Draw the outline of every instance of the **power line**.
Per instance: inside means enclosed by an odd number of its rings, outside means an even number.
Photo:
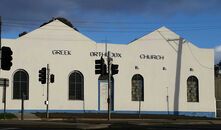
[[[191,53],[191,54],[197,63],[202,67],[207,69],[214,70],[213,66],[212,68],[204,65],[201,63],[193,53],[193,52],[189,45],[189,42],[187,42],[187,45]]]
[[[115,22],[104,22],[100,21],[102,22],[96,21],[98,22],[88,21],[77,21],[79,22],[74,22],[74,24],[77,23],[77,25],[81,25],[81,24],[85,26],[85,25],[89,25],[93,23],[94,26],[94,24],[99,25],[96,23],[100,23],[100,26],[102,23],[107,24],[114,24],[116,23],[120,25],[125,25],[128,23],[126,22],[121,22],[123,23]],[[209,24],[203,25],[201,23],[199,24],[191,24],[177,23],[173,23],[171,27],[211,27],[211,26],[211,24],[207,25]],[[18,20],[12,21],[8,20],[4,20],[3,24],[4,23],[13,24],[28,25],[26,24],[31,25],[37,25],[35,26],[39,25],[39,22],[25,21],[16,21]],[[147,25],[158,26],[163,24],[167,25],[171,25],[170,24],[164,23],[151,23],[153,24],[148,23],[144,23],[142,24]],[[131,23],[134,25],[139,25],[139,23],[133,22],[135,23]],[[221,26],[219,22],[218,26]],[[212,27],[214,27],[214,24],[212,24],[213,26]],[[215,28],[217,26],[216,24]]]
[[[103,25],[106,30],[107,26],[104,26],[105,24],[107,25],[111,24],[113,27],[115,23],[116,24],[119,24],[114,26],[116,26],[122,25],[118,28],[123,29],[131,29],[132,27],[136,29],[145,29],[149,28],[157,27],[162,25],[162,23],[155,23],[137,22],[129,22],[125,21],[121,22],[117,21],[96,21],[78,20],[74,20],[74,23],[76,23],[77,27],[84,28],[101,28],[102,24]],[[219,22],[219,25],[211,25],[194,24],[176,23],[172,23],[172,26],[169,27],[174,28],[180,30],[188,29],[189,30],[204,30],[220,28],[221,26]],[[9,18],[11,19],[4,19],[3,25],[8,26],[6,27],[13,26],[29,26],[27,27],[39,26],[39,22],[41,22],[44,20],[25,20],[13,19]],[[129,23],[135,25],[133,26],[124,26]],[[56,25],[46,25],[49,26],[54,26],[59,27]],[[139,25],[142,24],[143,26],[137,26],[138,25]],[[152,26],[150,27],[149,26],[150,24]],[[96,26],[94,25],[95,23],[96,25]],[[146,26],[144,26],[144,25],[148,25]]]
[[[117,20],[113,21],[113,18],[108,19],[110,20],[104,19],[106,20],[102,19],[96,20],[89,19],[79,20],[70,20],[74,23],[98,23],[111,24],[109,23],[114,24],[141,24],[148,25],[146,24],[151,25],[161,24],[163,23],[155,22],[143,22],[133,21],[129,21]],[[5,17],[4,17],[3,21],[11,21],[15,22],[14,21],[26,23],[29,22],[33,23],[37,23],[46,21],[47,23],[48,19],[20,19]],[[164,24],[181,25],[202,25],[203,22],[205,22],[205,21],[201,21],[201,23],[184,23],[168,22],[164,22]],[[209,24],[213,23],[212,24],[216,23],[219,24],[221,23],[218,21],[211,21],[213,22],[209,21],[210,22],[206,21],[207,24],[209,23]]]
[[[77,24],[77,29],[79,26],[80,32],[85,33],[114,33],[119,34],[138,33],[143,33],[147,34],[149,32],[153,32],[154,28],[157,28],[155,27],[151,27],[147,26],[143,27],[127,26],[123,26],[119,28],[114,28],[103,26],[105,27],[101,27],[98,25],[94,26],[96,25],[91,26],[89,21],[80,21],[83,23],[78,25]],[[6,19],[5,22],[3,22],[4,27],[3,30],[4,33],[7,32],[7,28],[18,28],[23,29],[34,30],[35,26],[39,27],[39,24],[37,24],[41,21],[42,23],[42,20],[34,21],[36,20],[29,21],[25,20],[21,20],[15,21],[10,19]],[[188,26],[179,24],[181,25],[179,26],[174,26],[172,30],[173,31],[202,31],[215,30],[219,30],[221,29],[221,25],[200,25]],[[47,24],[47,27],[50,27],[48,28],[36,28],[40,30],[44,30],[61,31],[59,30],[68,31],[74,31],[71,29],[63,28],[63,26]],[[171,32],[168,30],[162,30],[158,32],[162,32],[165,33],[167,32]],[[142,40],[163,40],[161,39],[139,39]],[[72,41],[72,38],[71,40],[63,39],[61,40],[68,41]],[[110,22],[103,22],[106,23],[112,23]],[[85,26],[82,24],[85,22]],[[148,23],[144,24],[147,25],[148,25]],[[157,26],[157,24],[154,25]]]
[[[146,28],[139,28],[135,29],[125,28],[96,28],[84,27],[80,27],[81,29],[81,31],[86,32],[126,32],[130,33],[131,32],[144,32],[151,31],[153,30],[148,30],[151,28],[144,29]],[[221,29],[221,26],[207,26],[205,27],[193,27],[189,28],[183,27],[178,28],[178,27],[173,29],[173,31],[190,31],[207,30],[217,30]],[[18,24],[11,24],[5,23],[4,26],[7,27],[13,28],[12,27],[18,28],[27,27],[25,26],[33,28],[33,26],[31,25],[26,24],[22,25]],[[38,29],[49,30],[66,30],[70,31],[70,30],[63,28],[62,27],[62,26],[51,25],[47,25],[48,27],[52,26],[50,27],[56,27],[54,28],[40,28]],[[160,31],[163,32],[165,31]],[[60,27],[62,28],[59,28]]]
[[[149,28],[151,24],[151,28],[169,24],[169,27],[172,28],[181,29],[186,28],[184,29],[188,28],[192,29],[193,28],[209,28],[213,27],[216,28],[220,28],[221,26],[219,22],[218,23],[217,21],[218,25],[214,25],[214,22],[211,27],[211,23],[208,25],[202,25],[202,23],[196,23],[198,24],[190,23],[156,23],[138,22],[131,22],[125,21],[121,22],[117,21],[97,21],[79,20],[72,20],[74,24],[76,27],[85,28],[101,28],[103,25],[105,29],[106,28],[110,25],[115,26],[119,26],[119,28],[124,29],[129,28],[129,29],[133,28],[138,29]],[[10,19],[5,19],[3,23],[12,26],[33,26],[39,26],[39,22],[44,23],[43,20],[28,20]],[[53,25],[47,25],[50,26],[55,26]],[[126,25],[129,24],[130,26]],[[133,26],[130,25],[132,24]]]

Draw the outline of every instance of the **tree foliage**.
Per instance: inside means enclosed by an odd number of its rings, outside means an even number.
[[[218,64],[214,65],[214,72],[216,77],[221,76],[221,74],[219,73],[221,70],[221,60]]]
[[[77,31],[78,31],[77,28],[74,27],[71,22],[66,19],[62,17],[55,17],[57,18],[53,18],[47,22],[46,22],[39,26],[41,27],[54,21],[54,20],[58,20],[70,27]]]
[[[21,37],[27,34],[27,32],[25,31],[21,33],[20,32],[19,37]]]

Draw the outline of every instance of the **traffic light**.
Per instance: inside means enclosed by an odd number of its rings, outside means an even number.
[[[118,74],[119,71],[118,68],[119,65],[115,64],[112,64],[111,67],[111,74],[113,75]]]
[[[54,76],[55,78],[54,74],[51,74],[50,77],[50,83],[54,83]]]
[[[1,69],[4,70],[10,70],[10,69],[12,65],[12,58],[13,60],[12,55],[13,53],[10,47],[6,47],[4,45],[1,49]]]
[[[100,60],[95,60],[95,74],[99,74],[104,75],[108,72],[105,71],[107,71],[107,67],[105,63],[103,57],[102,59],[102,56]]]
[[[40,84],[45,84],[46,82],[46,67],[44,67],[40,70],[39,71],[39,81],[42,83]]]
[[[106,75],[107,73],[107,65],[105,64],[103,64],[101,70],[102,70],[101,75]]]

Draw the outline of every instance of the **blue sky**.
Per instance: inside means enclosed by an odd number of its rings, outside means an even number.
[[[220,9],[221,1],[219,0],[35,0],[37,1],[29,0],[0,0],[0,14],[3,20],[3,25],[2,38],[16,38],[18,34],[24,31],[28,32],[39,27],[43,23],[48,21],[53,17],[63,17],[68,19],[77,28],[84,34],[97,42],[102,42],[106,41],[112,43],[117,43],[126,44],[133,40],[151,32],[162,26],[166,26],[189,41],[202,48],[214,48],[216,53],[216,63],[221,59],[221,7]]]

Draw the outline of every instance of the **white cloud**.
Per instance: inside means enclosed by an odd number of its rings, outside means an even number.
[[[59,17],[67,17],[68,15],[68,13],[64,10],[60,10],[58,11],[56,16]]]

